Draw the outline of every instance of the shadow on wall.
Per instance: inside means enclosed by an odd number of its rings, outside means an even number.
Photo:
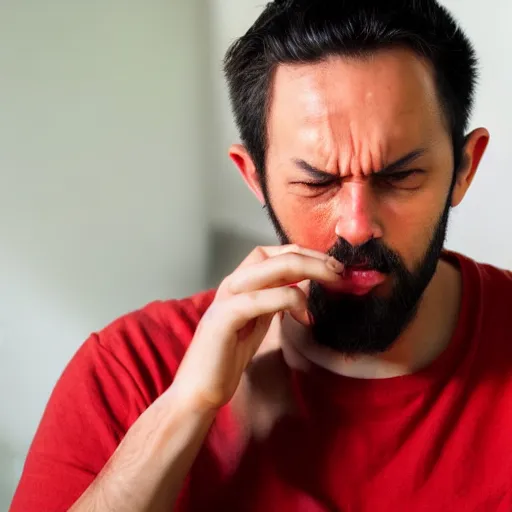
[[[210,243],[211,257],[209,260],[209,267],[207,275],[207,284],[208,288],[215,288],[228,275],[233,272],[236,268],[256,246],[278,245],[276,238],[250,234],[243,234],[227,229],[217,228],[212,230],[210,237]]]

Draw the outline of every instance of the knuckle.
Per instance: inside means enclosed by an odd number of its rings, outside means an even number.
[[[303,259],[301,255],[294,253],[290,253],[287,258],[286,263],[286,265],[288,269],[293,271],[294,272],[299,272],[302,270],[303,266]]]
[[[239,280],[238,268],[226,277],[224,279],[221,283],[218,288],[218,292],[219,296],[226,298],[237,293],[237,287]]]
[[[253,310],[257,305],[258,299],[258,295],[259,295],[258,291],[254,291],[244,294],[242,298],[240,307],[245,311],[248,310]]]
[[[224,301],[219,305],[215,313],[215,320],[214,324],[222,328],[230,330],[230,325],[235,322],[242,317],[244,317],[244,308],[242,302],[239,297],[235,298],[231,298]]]
[[[216,295],[217,297],[221,296],[224,292],[224,291],[228,289],[229,285],[229,276],[228,276],[221,281],[217,289],[217,293]]]
[[[266,251],[264,246],[258,246],[253,250],[253,254],[254,254],[261,257],[265,257],[266,255]]]
[[[230,318],[236,318],[245,317],[250,310],[254,307],[254,298],[251,293],[240,295],[229,300],[226,305],[227,306],[226,311],[223,313]]]
[[[233,294],[236,289],[236,274],[234,273],[225,278],[221,285],[224,293],[229,294]]]
[[[230,296],[229,284],[225,281],[223,281],[219,286],[217,290],[216,297],[217,300],[220,300],[225,299]]]
[[[223,304],[222,302],[214,301],[206,311],[203,316],[201,320],[202,325],[203,324],[209,322],[218,317],[221,315],[222,311]]]

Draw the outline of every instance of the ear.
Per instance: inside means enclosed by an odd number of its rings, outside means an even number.
[[[458,171],[456,179],[456,183],[453,191],[451,205],[454,207],[458,206],[462,201],[473,180],[481,160],[489,142],[490,136],[489,132],[484,128],[479,128],[470,133],[467,137],[465,146],[463,152],[463,157],[461,167]]]
[[[231,159],[238,168],[244,180],[262,205],[265,205],[265,200],[261,185],[260,178],[253,160],[244,146],[239,144],[235,144],[230,147],[229,151],[229,155]]]

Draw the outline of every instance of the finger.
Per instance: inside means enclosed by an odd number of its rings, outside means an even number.
[[[290,315],[298,322],[306,327],[311,327],[313,324],[313,320],[311,315],[307,309],[301,309],[303,310],[294,311],[290,311]]]
[[[299,288],[286,286],[284,287],[267,289],[236,295],[231,298],[224,301],[221,307],[222,309],[215,317],[220,320],[223,326],[227,326],[235,332],[243,328],[247,323],[256,318],[267,315],[272,315],[282,311],[300,310],[306,308],[306,297]]]
[[[278,256],[282,254],[293,253],[301,254],[326,261],[329,257],[327,254],[317,251],[299,246],[295,244],[288,244],[290,245],[274,246],[264,246],[256,247],[241,263],[238,268],[241,268],[258,263],[270,258]]]
[[[309,298],[310,289],[311,285],[311,281],[309,280],[305,280],[295,284],[295,286],[299,288],[304,294],[305,296]]]
[[[296,253],[288,253],[276,256],[259,263],[254,264],[248,267],[240,268],[227,278],[226,283],[228,291],[232,294],[244,293],[260,289],[290,285],[306,280],[314,280],[322,282],[330,282],[340,279],[340,275],[343,270],[343,265],[332,258],[321,259]]]

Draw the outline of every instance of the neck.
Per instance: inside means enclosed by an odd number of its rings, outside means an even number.
[[[362,379],[379,379],[396,377],[411,374],[425,367],[437,358],[449,344],[457,323],[461,299],[461,279],[459,270],[441,259],[435,273],[422,298],[416,316],[389,350],[382,354],[348,357],[312,342],[308,332],[288,315],[282,325],[283,351],[290,365],[306,367],[312,363],[344,376]]]

